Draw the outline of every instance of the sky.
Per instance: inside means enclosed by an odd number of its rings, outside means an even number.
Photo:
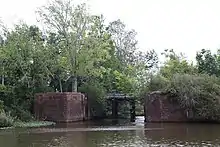
[[[214,53],[220,46],[220,10],[219,8],[220,0],[87,0],[91,13],[99,14],[103,14],[107,22],[108,21],[112,21],[117,19],[121,19],[129,29],[135,29],[138,34],[137,39],[139,42],[139,49],[144,50],[155,49],[157,53],[163,52],[164,49],[173,49],[178,52],[183,52],[189,60],[193,60],[196,54],[196,52],[203,48],[212,50]],[[0,16],[2,21],[9,26],[21,19],[30,24],[36,24],[36,19],[35,10],[39,7],[47,3],[47,0],[0,0]]]

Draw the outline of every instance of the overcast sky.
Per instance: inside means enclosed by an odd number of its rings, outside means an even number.
[[[172,48],[179,52],[185,53],[188,58],[192,59],[197,51],[203,48],[210,49],[214,51],[220,47],[220,0],[88,0],[89,2],[90,8],[93,13],[103,13],[107,21],[115,20],[119,18],[122,19],[129,28],[135,29],[138,33],[137,39],[138,39],[140,48],[143,50],[154,49],[158,52],[162,52],[166,48]],[[10,26],[12,23],[16,23],[20,18],[31,24],[35,23],[35,12],[36,8],[44,4],[46,4],[47,0],[0,0],[0,17],[2,18],[3,22]]]

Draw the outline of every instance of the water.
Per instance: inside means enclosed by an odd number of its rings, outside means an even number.
[[[176,146],[180,147],[185,146],[220,146],[220,125],[214,124],[149,124],[145,124],[143,117],[137,117],[136,122],[132,123],[126,120],[109,120],[97,121],[81,122],[70,124],[60,124],[54,127],[27,129],[0,130],[0,147],[56,147],[54,146],[61,147],[112,147],[148,147],[171,146]]]

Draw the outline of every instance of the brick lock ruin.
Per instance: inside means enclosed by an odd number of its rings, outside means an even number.
[[[168,94],[163,93],[159,91],[155,91],[155,92],[150,93],[146,96],[145,101],[145,121],[148,122],[184,122],[188,121],[186,112],[182,109],[181,109],[179,105],[170,101],[169,96]]]
[[[84,94],[77,92],[64,92],[62,93],[51,92],[47,93],[39,93],[35,95],[35,99],[34,106],[35,117],[39,120],[44,120],[58,122],[71,122],[85,120],[89,119],[88,99],[86,98]]]

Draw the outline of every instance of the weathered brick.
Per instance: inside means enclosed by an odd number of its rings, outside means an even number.
[[[180,108],[178,104],[176,103],[171,102],[168,95],[160,92],[158,91],[154,92],[153,92],[147,95],[145,99],[145,121],[150,122],[184,122],[188,121],[187,116],[184,110]]]
[[[85,120],[89,119],[88,104],[87,98],[86,98],[84,94],[76,92],[69,92],[59,93],[53,92],[49,92],[47,93],[39,93],[35,95],[35,100],[34,107],[35,117],[39,120],[44,120],[58,122],[71,122],[76,121]]]

